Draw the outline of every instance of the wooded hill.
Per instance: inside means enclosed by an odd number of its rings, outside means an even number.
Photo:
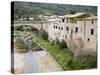
[[[28,16],[34,17],[38,17],[40,15],[65,15],[69,13],[84,12],[89,13],[93,13],[93,14],[97,15],[97,7],[95,6],[87,6],[75,5],[61,4],[57,4],[43,3],[36,3],[32,2],[34,3],[30,2],[20,2],[16,1],[15,3],[14,1],[14,16],[15,18],[26,17],[30,17]]]

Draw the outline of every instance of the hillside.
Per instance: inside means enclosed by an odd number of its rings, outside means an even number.
[[[97,7],[95,6],[87,6],[73,5],[69,5],[65,4],[67,5],[63,4],[52,4],[48,3],[48,4],[43,3],[39,3],[25,2],[13,2],[15,3],[14,6],[15,4],[14,8],[14,12],[15,18],[26,17],[30,16],[37,17],[39,15],[63,15],[67,14],[72,10],[76,12],[85,12],[92,13],[96,15],[97,15]]]

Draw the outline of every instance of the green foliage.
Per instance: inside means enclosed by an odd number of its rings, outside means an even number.
[[[70,69],[75,70],[76,69],[77,70],[82,69],[86,69],[87,68],[88,69],[97,67],[97,58],[94,56],[81,56],[74,58],[69,61],[67,65],[68,65]]]
[[[57,45],[52,45],[51,43],[47,42],[41,38],[39,37],[38,37],[35,39],[36,41],[37,42],[49,52],[60,65],[63,69],[64,70],[75,70],[86,69],[90,69],[98,67],[97,66],[97,57],[93,56],[84,56],[74,57],[72,52],[67,48],[61,49],[63,50],[59,49],[59,45],[55,44]]]
[[[60,50],[68,47],[67,46],[67,45],[65,41],[64,40],[60,41],[57,39],[52,41],[51,42],[52,47],[53,46],[57,46],[58,45]]]
[[[47,32],[43,30],[42,33],[42,35],[41,35],[44,40],[48,40],[48,33]]]
[[[69,19],[71,23],[77,23],[77,21],[79,21],[83,20],[91,15],[89,14],[84,14],[77,17],[75,17],[69,18]]]
[[[90,13],[97,14],[97,7],[95,6],[87,6],[73,5],[58,4],[41,3],[37,3],[25,2],[15,2],[14,6],[15,4],[14,9],[14,18],[17,19],[23,17],[27,17],[31,16],[32,17],[33,15],[34,19],[38,20],[36,19],[38,18],[39,20],[38,15],[48,15],[46,16],[51,15],[65,15],[70,12],[72,13],[79,12],[85,12]],[[76,12],[73,11],[74,9],[75,11]]]
[[[58,45],[60,42],[57,38],[54,42],[54,45]]]
[[[67,45],[65,41],[63,39],[60,43],[59,41],[59,45],[58,43],[60,49],[68,48],[67,47]]]
[[[69,14],[75,14],[77,12],[75,10],[71,10],[70,9]]]
[[[77,23],[77,19],[75,18],[70,18],[70,22],[73,23]]]
[[[42,50],[41,47],[36,44],[33,40],[29,40],[30,45],[31,43],[32,49],[33,51],[37,51]]]
[[[14,27],[15,29],[16,30],[20,31],[24,31],[24,30],[23,26],[18,26]]]
[[[90,14],[84,14],[82,15],[81,15],[77,17],[76,16],[76,20],[82,20],[88,17],[90,17]]]
[[[16,39],[15,45],[17,49],[18,52],[26,52],[27,50],[27,45],[24,44],[24,42],[18,39]]]
[[[51,45],[54,46],[55,41],[53,41],[55,40],[51,41]]]

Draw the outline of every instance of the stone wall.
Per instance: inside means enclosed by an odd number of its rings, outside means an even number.
[[[59,23],[59,22],[57,23],[53,22],[49,24],[48,28],[49,40],[54,40],[59,39],[61,41],[63,39],[66,41],[67,45],[71,50],[71,51],[75,53],[75,55],[84,55],[86,52],[91,52],[86,54],[89,55],[91,55],[92,54],[93,56],[93,50],[95,54],[96,52],[97,39],[96,41],[97,37],[97,20],[94,20],[94,22],[92,25],[91,21],[93,20],[84,20],[82,21],[77,21],[77,23],[69,23],[71,22],[67,23],[61,23],[63,22]],[[91,35],[91,29],[93,29],[93,35]],[[57,25],[57,29],[56,27]],[[59,28],[60,26],[60,30]],[[83,53],[84,51],[85,53]],[[82,53],[84,54],[81,54]]]

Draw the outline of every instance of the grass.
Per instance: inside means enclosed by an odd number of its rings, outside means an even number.
[[[71,51],[67,48],[61,50],[58,45],[52,45],[51,43],[44,40],[42,39],[44,38],[38,37],[35,39],[36,41],[37,42],[49,52],[54,58],[63,69],[64,70],[74,70],[87,69],[96,68],[97,66],[97,58],[94,56],[84,56],[74,57],[72,52],[69,52]]]
[[[42,50],[40,46],[38,46],[33,40],[29,40],[27,41],[31,44],[32,50],[33,51],[37,51]]]

